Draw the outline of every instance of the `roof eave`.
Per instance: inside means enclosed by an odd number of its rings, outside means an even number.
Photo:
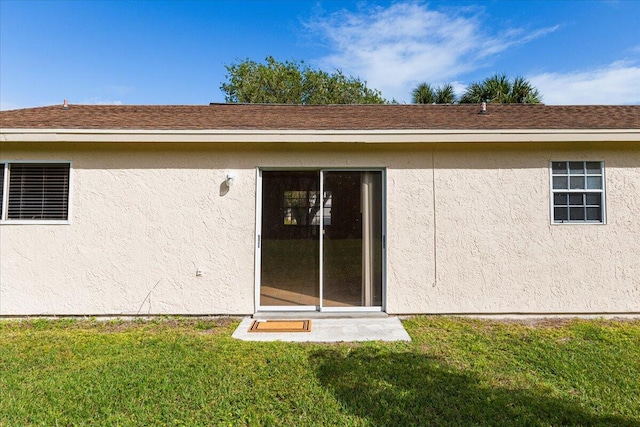
[[[0,129],[0,142],[60,142],[83,143],[369,143],[373,144],[406,143],[473,143],[494,142],[515,143],[538,142],[640,142],[640,129],[510,129],[488,130],[466,129],[456,130],[444,129],[353,130],[211,130],[87,129],[48,129],[22,128],[20,129]]]

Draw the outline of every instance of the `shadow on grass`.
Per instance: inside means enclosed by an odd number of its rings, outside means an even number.
[[[475,426],[544,426],[555,425],[639,427],[639,422],[615,416],[601,416],[591,413],[573,402],[550,397],[542,390],[511,389],[506,387],[488,387],[481,384],[480,378],[426,355],[410,353],[391,353],[374,348],[364,347],[353,349],[347,353],[334,349],[325,349],[314,352],[311,356],[319,381],[341,401],[346,411],[367,420],[373,425],[384,426]]]

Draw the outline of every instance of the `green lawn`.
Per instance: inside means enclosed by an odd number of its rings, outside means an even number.
[[[208,426],[267,425],[476,426],[640,426],[640,321],[571,320],[531,324],[436,317],[416,317],[404,322],[413,343],[313,344],[239,342],[229,337],[238,321],[226,319],[157,319],[152,321],[118,322],[75,321],[67,320],[0,321],[0,426],[103,426]]]

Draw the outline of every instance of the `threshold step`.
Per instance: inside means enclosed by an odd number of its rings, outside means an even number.
[[[252,318],[261,320],[278,319],[341,319],[345,318],[352,319],[385,318],[390,317],[384,312],[330,312],[308,311],[261,311],[253,314]]]

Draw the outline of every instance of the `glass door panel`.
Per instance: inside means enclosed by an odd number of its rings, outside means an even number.
[[[319,306],[320,269],[319,264],[319,234],[322,212],[319,194],[319,171],[262,171],[261,270],[260,297],[260,306]]]
[[[323,273],[322,290],[322,306],[327,307],[367,307],[382,306],[382,171],[325,171],[323,175],[323,208],[322,269]]]

